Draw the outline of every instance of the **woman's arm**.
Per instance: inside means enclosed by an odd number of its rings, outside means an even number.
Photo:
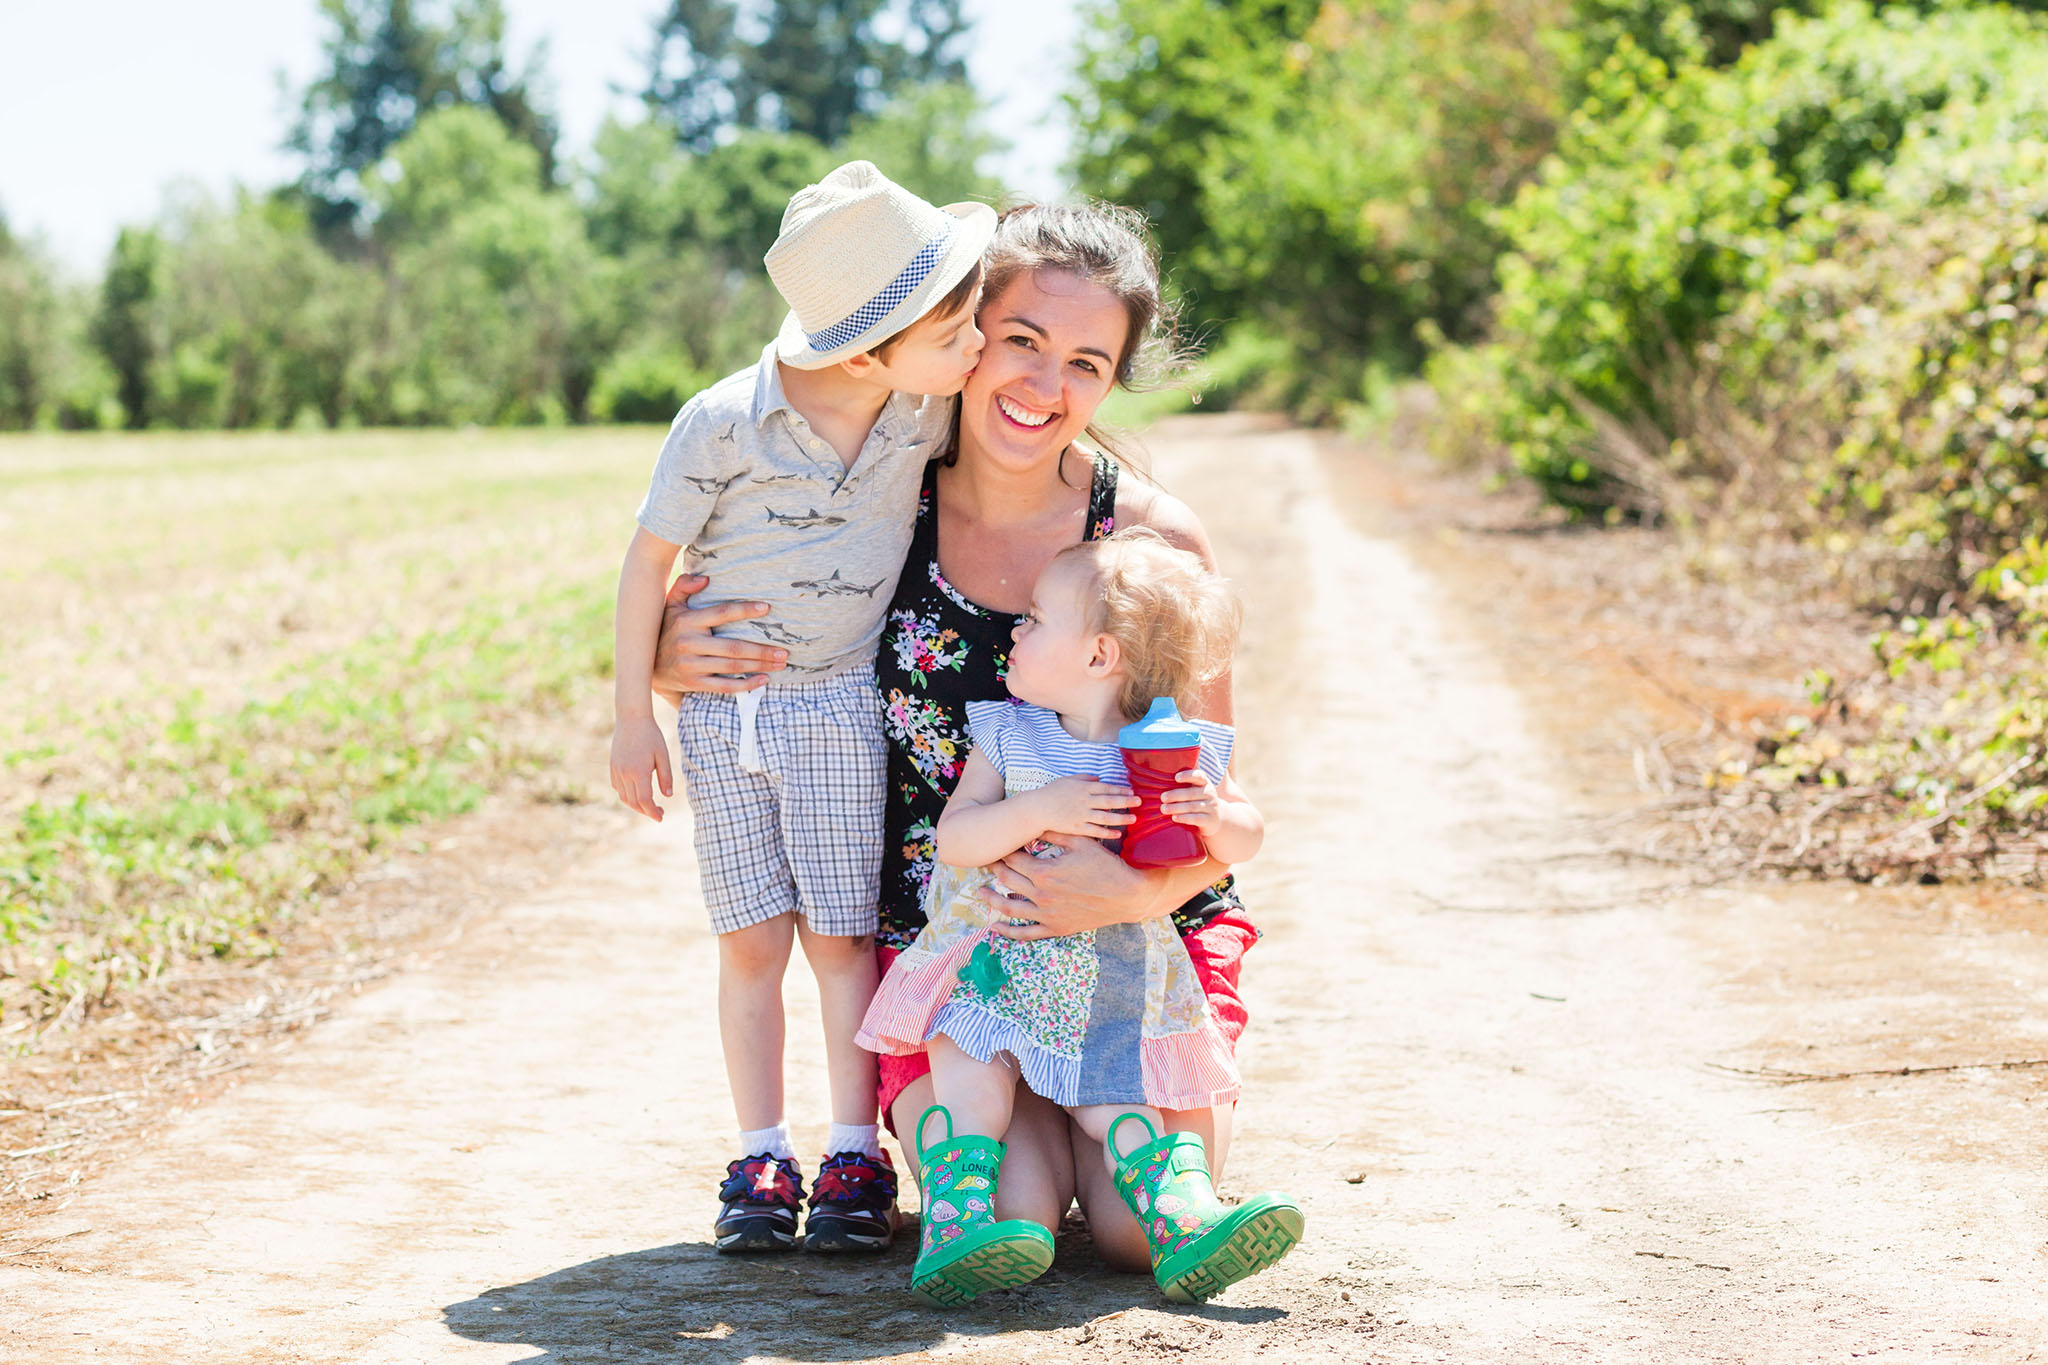
[[[783,668],[788,652],[771,645],[713,635],[716,627],[768,613],[769,605],[763,602],[733,602],[693,608],[688,599],[707,590],[710,581],[701,575],[687,574],[678,577],[668,588],[652,669],[652,690],[674,706],[684,692],[738,693],[766,686],[769,673]]]
[[[1049,834],[1045,842],[1062,847],[1062,857],[1043,859],[1016,853],[993,867],[998,887],[981,890],[982,901],[999,916],[1034,921],[1023,926],[997,921],[991,931],[1021,941],[1061,936],[1118,923],[1133,923],[1170,914],[1197,893],[1225,876],[1230,868],[1213,860],[1187,868],[1142,870],[1132,868],[1097,840]]]

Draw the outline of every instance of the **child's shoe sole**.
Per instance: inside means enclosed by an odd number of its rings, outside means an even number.
[[[1163,1261],[1156,1276],[1166,1298],[1175,1302],[1199,1302],[1209,1299],[1235,1283],[1268,1268],[1283,1259],[1300,1241],[1306,1219],[1301,1209],[1283,1196],[1262,1195],[1246,1201],[1220,1222],[1205,1241]]]
[[[893,1244],[898,1225],[893,1210],[886,1224],[878,1225],[868,1220],[824,1219],[814,1217],[807,1221],[802,1247],[808,1252],[822,1254],[874,1254],[888,1250]]]
[[[1025,1230],[1000,1230],[1000,1224],[985,1231],[997,1234],[964,1249],[954,1259],[926,1268],[913,1279],[913,1293],[925,1303],[943,1308],[965,1303],[985,1292],[1018,1287],[1039,1278],[1052,1263],[1054,1249],[1051,1237],[1042,1228],[1027,1224]]]
[[[780,1253],[796,1250],[797,1240],[793,1228],[782,1225],[780,1221],[766,1217],[755,1217],[737,1220],[738,1225],[715,1235],[715,1249],[722,1254]]]

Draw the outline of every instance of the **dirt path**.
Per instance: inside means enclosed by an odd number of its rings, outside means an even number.
[[[1072,1232],[1042,1284],[948,1316],[920,1310],[907,1295],[909,1248],[878,1265],[720,1260],[701,1239],[728,1127],[711,1010],[712,955],[681,823],[633,829],[553,891],[481,916],[438,964],[370,991],[226,1095],[165,1125],[141,1158],[89,1184],[25,1246],[0,1248],[0,1359],[29,1361],[738,1361],[760,1359],[1595,1361],[2029,1360],[2048,1340],[2037,1284],[2048,1264],[2040,1070],[1972,1071],[1774,1087],[1713,1065],[1830,1070],[2048,1057],[2048,950],[2027,918],[1920,897],[1826,888],[1734,890],[1676,898],[1583,852],[1554,747],[1600,736],[1546,736],[1527,713],[1529,657],[1502,654],[1375,523],[1327,446],[1254,423],[1215,419],[1172,426],[1154,443],[1167,482],[1205,513],[1248,598],[1242,764],[1274,831],[1247,887],[1269,937],[1249,961],[1246,1096],[1228,1186],[1291,1188],[1309,1208],[1308,1241],[1284,1266],[1197,1310],[1168,1309],[1145,1280],[1103,1275]],[[791,1068],[798,1117],[817,1114],[824,1085],[806,1041]],[[814,1037],[814,1000],[793,974],[793,1038]]]

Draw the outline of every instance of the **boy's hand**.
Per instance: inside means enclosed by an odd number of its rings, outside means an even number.
[[[657,782],[664,798],[673,795],[669,755],[661,728],[650,716],[631,720],[621,720],[615,726],[611,749],[610,772],[612,786],[625,805],[657,822],[663,820],[663,810],[654,801],[650,773]]]
[[[1034,815],[1043,822],[1044,832],[1106,839],[1118,837],[1135,817],[1125,812],[1139,804],[1139,799],[1124,786],[1076,777],[1058,779],[1027,794],[1033,805]]]
[[[1160,805],[1162,814],[1176,822],[1193,828],[1206,837],[1212,837],[1222,830],[1221,801],[1215,784],[1198,768],[1176,774],[1175,781],[1184,784],[1162,793]]]

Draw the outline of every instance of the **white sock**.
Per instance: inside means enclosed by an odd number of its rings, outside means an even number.
[[[787,1122],[783,1121],[772,1127],[758,1130],[742,1130],[740,1134],[740,1148],[742,1155],[750,1156],[764,1153],[775,1158],[794,1158],[794,1151]]]
[[[870,1157],[878,1157],[883,1154],[879,1142],[879,1125],[850,1125],[832,1122],[824,1145],[827,1156],[845,1152],[858,1152]]]

